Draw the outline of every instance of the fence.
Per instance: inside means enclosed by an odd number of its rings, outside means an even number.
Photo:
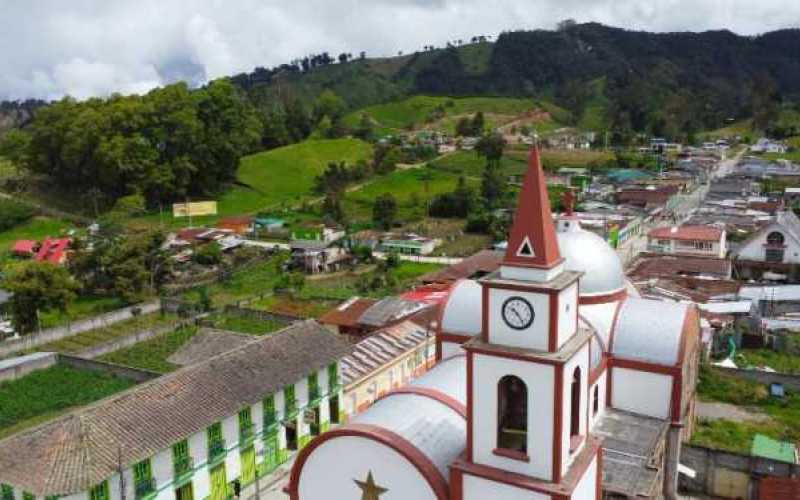
[[[224,308],[224,314],[252,320],[263,321],[274,321],[288,324],[303,319],[300,317],[290,315],[258,310],[232,305],[229,305]]]
[[[716,367],[714,368],[725,374],[733,376],[737,378],[751,381],[766,385],[770,385],[774,383],[782,384],[788,390],[794,392],[800,392],[800,375],[795,375],[776,372],[769,372],[757,370],[749,370],[733,368]]]
[[[695,471],[696,475],[692,478],[685,474],[680,474],[679,485],[683,492],[704,494],[719,497],[758,500],[760,485],[764,479],[777,477],[782,478],[796,477],[800,472],[800,466],[774,460],[683,444],[680,460],[681,464]]]
[[[44,330],[36,333],[0,342],[0,358],[1,358],[51,342],[59,340],[91,330],[106,327],[113,324],[130,319],[138,315],[154,313],[162,309],[159,300],[127,307],[63,326]]]
[[[58,363],[64,365],[77,369],[97,371],[118,377],[127,379],[139,383],[145,382],[161,376],[161,374],[156,372],[120,365],[88,359],[77,356],[62,354],[58,354]]]

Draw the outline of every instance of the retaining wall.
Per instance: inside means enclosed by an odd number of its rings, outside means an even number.
[[[71,355],[62,354],[58,354],[58,363],[64,365],[77,369],[97,371],[139,383],[145,382],[161,376],[161,373],[121,365],[93,360]]]
[[[57,353],[34,353],[32,354],[10,359],[0,362],[0,382],[14,380],[22,377],[34,371],[49,368],[57,363]]]
[[[138,343],[176,330],[182,327],[196,323],[194,319],[189,319],[156,328],[141,330],[127,336],[111,340],[111,341],[83,350],[76,354],[79,358],[92,359],[128,347],[132,346]]]
[[[767,385],[774,383],[780,383],[788,390],[794,392],[800,392],[800,375],[796,375],[774,372],[768,372],[756,370],[748,370],[732,368],[713,367],[723,373],[739,378]]]

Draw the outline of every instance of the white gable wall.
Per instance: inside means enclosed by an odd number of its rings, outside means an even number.
[[[573,492],[569,500],[597,500],[597,469],[598,465],[597,461],[597,457],[594,457],[591,464],[587,469],[582,478]]]
[[[579,435],[587,437],[588,385],[589,361],[588,342],[565,365],[563,374],[562,425],[561,447],[562,475],[565,475],[569,466],[579,454],[585,444],[586,440],[574,453],[570,454],[570,425],[572,410],[572,399],[571,395],[573,375],[576,368],[580,368],[581,374],[579,421]]]
[[[559,348],[565,344],[575,333],[577,323],[578,301],[578,284],[576,283],[559,293],[557,334],[558,332],[557,347]]]
[[[590,388],[589,397],[590,424],[592,428],[604,414],[607,403],[606,399],[607,393],[608,370],[606,370],[596,381]],[[598,409],[597,414],[593,413],[595,388],[598,388],[597,394],[598,398]]]
[[[550,299],[547,294],[499,289],[489,289],[489,343],[548,351],[549,331],[549,305]],[[512,297],[521,297],[525,299],[533,306],[535,317],[533,323],[528,329],[520,331],[508,327],[502,318],[502,308],[505,301]],[[481,307],[477,303],[475,307]]]
[[[486,479],[465,474],[463,477],[463,500],[550,500],[552,496],[504,484],[491,481]]]
[[[611,370],[612,380],[612,407],[642,415],[665,419],[670,416],[670,408],[673,380],[671,376],[616,367]]]
[[[766,244],[767,236],[771,233],[776,231],[782,233],[784,237],[786,247],[784,253],[784,258],[783,263],[787,263],[796,264],[800,263],[800,242],[796,239],[787,231],[778,224],[771,224],[767,229],[757,233],[754,238],[744,243],[738,251],[738,257],[744,260],[761,261],[765,261],[766,250],[764,245]]]

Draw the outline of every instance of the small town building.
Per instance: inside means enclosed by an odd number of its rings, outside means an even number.
[[[68,255],[68,251],[71,244],[71,239],[67,238],[58,238],[56,239],[46,238],[42,243],[34,257],[35,260],[41,262],[48,262],[57,265],[61,265],[66,262]]]
[[[17,240],[13,245],[11,250],[14,255],[18,257],[26,258],[30,258],[36,255],[38,251],[40,245],[37,241],[29,240]]]
[[[388,235],[388,238],[382,239],[378,247],[379,251],[392,253],[390,252],[398,253],[402,255],[428,255],[434,251],[436,247],[440,244],[440,240],[420,236],[418,235],[411,234],[402,236],[392,235]]]
[[[218,229],[231,231],[231,232],[239,235],[249,233],[253,231],[254,218],[251,216],[233,216],[221,218],[216,225]]]
[[[288,460],[291,454],[307,445],[310,440],[344,419],[339,359],[351,352],[351,346],[315,322],[305,321],[204,361],[189,366],[0,441],[0,485],[4,499],[118,500],[122,499],[187,500],[225,500],[232,497],[234,480],[245,487]]]
[[[744,277],[757,277],[767,271],[782,273],[789,272],[794,265],[800,264],[800,220],[792,210],[784,210],[776,213],[773,221],[765,225],[745,240],[733,254],[737,268],[742,270]]]
[[[726,230],[713,226],[671,226],[673,227],[655,228],[648,233],[648,250],[657,253],[680,255],[690,255],[723,258],[727,255],[726,236]]]
[[[670,185],[650,188],[628,188],[617,191],[615,195],[617,204],[626,204],[644,208],[651,208],[666,205],[670,198],[678,193],[678,187]]]
[[[313,274],[337,271],[351,258],[349,252],[344,248],[322,240],[293,240],[290,244],[293,264],[309,274]]]
[[[256,217],[254,221],[254,230],[265,230],[269,233],[277,232],[285,226],[285,221],[282,219],[274,217]]]
[[[495,271],[499,268],[504,254],[500,251],[487,249],[481,251],[454,264],[433,272],[426,274],[419,278],[423,283],[446,283],[451,284],[463,279],[478,279]]]
[[[359,320],[366,310],[376,304],[377,300],[368,298],[354,297],[323,314],[318,321],[336,333],[341,335],[352,336],[358,338],[363,336],[369,328],[364,325],[360,324]]]

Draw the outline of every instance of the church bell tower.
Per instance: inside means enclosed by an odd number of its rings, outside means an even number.
[[[589,436],[588,384],[590,331],[578,327],[578,301],[580,274],[566,270],[560,253],[538,148],[532,148],[504,258],[499,270],[481,280],[483,319],[481,335],[463,346],[467,353],[467,451],[452,469],[453,499],[474,500],[491,498],[528,499],[532,490],[547,498],[588,500],[599,498],[600,447],[597,441]]]

